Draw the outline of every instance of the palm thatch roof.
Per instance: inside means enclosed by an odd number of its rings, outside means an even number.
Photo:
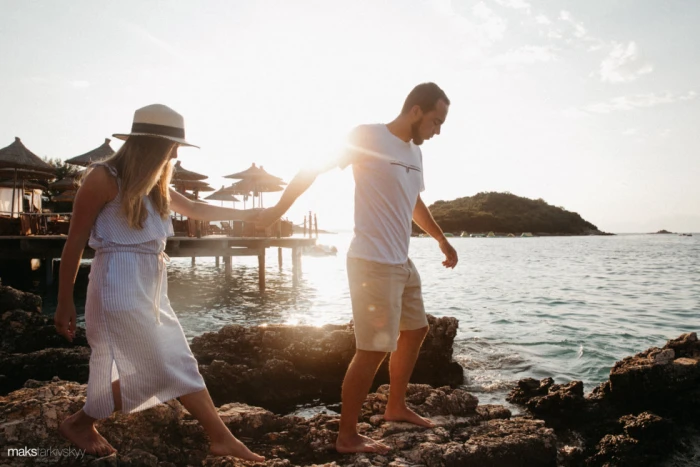
[[[244,179],[231,185],[227,188],[225,188],[225,192],[233,194],[248,194],[252,192],[256,195],[259,193],[276,192],[282,191],[285,189],[278,184],[280,183],[268,182],[257,182]]]
[[[224,178],[247,180],[254,182],[273,184],[282,185],[286,184],[281,178],[270,174],[262,167],[257,167],[254,162],[249,168],[244,171],[224,176]]]
[[[76,190],[69,190],[63,192],[58,195],[52,197],[50,201],[57,202],[73,202],[75,198],[76,194]]]
[[[208,176],[184,169],[181,165],[181,161],[177,161],[174,167],[172,179],[174,181],[192,181],[203,180],[208,178]]]
[[[236,202],[241,201],[230,193],[226,192],[226,188],[222,187],[222,188],[203,199],[210,200],[227,201]]]
[[[77,189],[77,182],[76,178],[70,177],[66,177],[49,185],[49,189],[56,191],[75,190]]]
[[[84,154],[65,160],[65,163],[82,166],[86,167],[92,163],[106,159],[115,153],[109,144],[111,140],[109,138],[105,138],[105,142],[100,146]]]
[[[39,157],[26,148],[19,138],[15,136],[15,141],[7,147],[0,149],[0,167],[36,170],[46,172],[55,173],[55,168],[45,162]]]
[[[173,180],[172,184],[176,189],[181,190],[191,190],[195,191],[204,192],[214,191],[216,190],[205,182],[194,180]]]

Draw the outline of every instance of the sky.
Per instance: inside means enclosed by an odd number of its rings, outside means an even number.
[[[700,133],[694,128],[700,120],[700,65],[696,47],[700,42],[700,2],[693,0],[499,0],[205,1],[22,1],[0,0],[0,148],[12,144],[16,135],[37,155],[67,159],[95,148],[114,133],[129,132],[134,109],[153,103],[167,104],[185,117],[187,138],[202,149],[182,148],[178,154],[184,168],[206,174],[214,188],[234,182],[222,176],[247,169],[253,162],[288,182],[300,168],[336,157],[349,131],[358,124],[390,122],[399,112],[407,93],[419,82],[434,81],[445,90],[452,103],[442,134],[423,144],[426,204],[488,191],[509,192],[573,210],[606,232],[700,231]],[[297,224],[309,210],[316,212],[321,229],[352,228],[353,188],[351,169],[323,174],[287,214]],[[266,194],[263,205],[270,206],[280,195]],[[114,150],[122,144],[112,138]]]

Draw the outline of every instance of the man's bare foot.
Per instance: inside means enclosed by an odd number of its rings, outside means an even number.
[[[387,421],[405,422],[428,428],[431,428],[435,426],[433,422],[419,415],[407,407],[405,406],[401,408],[393,409],[389,409],[388,405],[383,418]]]
[[[87,453],[101,457],[107,456],[116,452],[116,450],[96,429],[94,425],[94,419],[90,418],[85,414],[81,410],[63,421],[59,427],[59,434],[66,439]]]
[[[390,447],[380,442],[371,439],[365,436],[356,434],[352,436],[342,438],[339,436],[336,442],[336,450],[340,453],[357,453],[361,452],[370,453],[378,453],[383,454],[388,453],[391,449]]]
[[[263,462],[265,458],[252,452],[240,441],[232,435],[227,440],[220,442],[212,442],[210,446],[210,454],[214,456],[233,456],[245,460],[256,462]]]

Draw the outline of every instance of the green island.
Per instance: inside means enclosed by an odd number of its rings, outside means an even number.
[[[601,231],[593,224],[585,220],[577,213],[569,211],[561,207],[552,206],[541,198],[535,200],[505,192],[482,192],[472,196],[464,197],[449,201],[438,201],[429,206],[434,218],[445,232],[458,236],[543,236],[566,235],[612,235]],[[416,235],[423,232],[415,223],[412,230]]]

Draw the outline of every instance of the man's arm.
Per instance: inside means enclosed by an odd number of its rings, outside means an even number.
[[[445,255],[445,260],[442,265],[449,268],[454,268],[458,261],[457,253],[448,241],[439,225],[437,224],[428,208],[424,203],[419,194],[413,213],[413,221],[423,230],[438,241],[441,250]]]
[[[255,220],[258,227],[265,228],[269,226],[282,217],[293,204],[313,183],[319,174],[331,169],[332,165],[319,170],[303,170],[297,173],[286,188],[277,204],[274,206],[263,211]]]

